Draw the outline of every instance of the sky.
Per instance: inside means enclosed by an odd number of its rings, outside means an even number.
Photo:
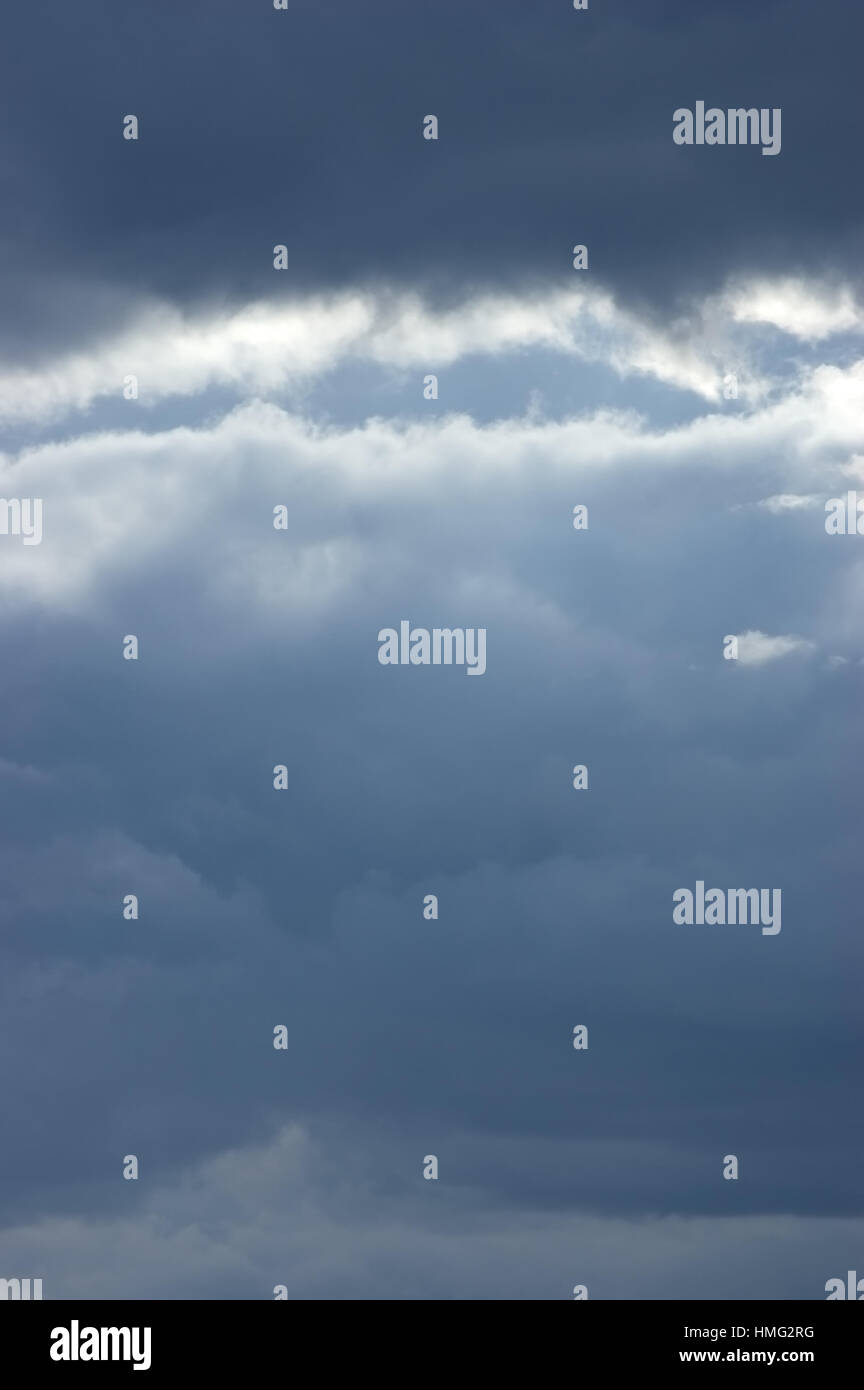
[[[473,0],[294,0],[277,12],[270,0],[79,0],[75,6],[15,6],[1,22],[0,277],[0,642],[0,1096],[0,1278],[40,1278],[49,1299],[535,1300],[811,1300],[864,1261],[860,889],[864,538],[826,530],[826,505],[864,487],[864,315],[858,89],[864,17],[844,0],[733,0],[720,7],[675,0]],[[697,104],[782,111],[782,147],[675,144],[672,113]],[[403,623],[486,632],[486,667],[380,662],[381,634]],[[709,888],[781,890],[781,925],[674,921],[675,893]],[[8,499],[40,499],[41,535],[16,534]]]

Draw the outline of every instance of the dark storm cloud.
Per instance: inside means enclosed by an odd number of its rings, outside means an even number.
[[[562,0],[435,1],[378,0],[371,4],[296,0],[287,12],[234,0],[146,4],[86,0],[50,11],[20,5],[5,21],[0,76],[10,119],[3,159],[4,355],[36,355],[46,341],[74,342],[150,291],[180,301],[228,301],[381,278],[448,295],[474,285],[572,281],[570,247],[589,244],[593,278],[662,309],[674,297],[716,286],[730,270],[795,268],[858,277],[860,233],[858,66],[864,18],[844,0],[708,5],[598,1],[582,14]],[[672,111],[700,100],[719,105],[783,108],[781,155],[765,159],[757,148],[680,148],[672,143]],[[139,143],[121,139],[121,118],[131,112],[141,119]],[[421,120],[430,111],[442,121],[438,143],[421,139]],[[289,247],[289,272],[272,270],[272,246]]]
[[[722,1155],[740,1153],[747,1175],[735,1194],[735,1214],[859,1215],[860,1122],[852,1100],[858,946],[850,915],[856,896],[848,852],[860,670],[827,668],[826,611],[854,556],[825,537],[818,513],[779,519],[745,505],[795,479],[755,442],[712,470],[667,464],[661,485],[643,462],[558,472],[548,443],[525,441],[533,465],[490,486],[468,466],[467,425],[460,471],[448,473],[440,438],[411,446],[440,460],[428,478],[371,488],[360,465],[339,475],[359,440],[346,435],[312,471],[275,431],[276,412],[250,412],[248,444],[175,439],[160,465],[184,481],[170,508],[176,532],[139,559],[129,545],[98,561],[97,604],[66,616],[30,608],[5,627],[4,794],[11,828],[1,863],[8,1112],[6,1219],[72,1211],[103,1219],[141,1201],[117,1176],[124,1152],[146,1154],[148,1183],[166,1183],[220,1149],[265,1140],[286,1117],[304,1124],[394,1201],[409,1188],[423,1154],[441,1151],[449,1182],[506,1224],[515,1210],[729,1215],[730,1187],[719,1178]],[[490,669],[477,681],[456,670],[389,670],[376,662],[378,628],[407,614],[417,623],[482,621],[489,629]],[[771,940],[754,928],[676,928],[670,895],[699,877],[720,885],[781,885],[784,929]],[[282,564],[286,599],[304,579],[309,556],[349,539],[368,559],[350,588],[309,608],[266,600]],[[733,670],[721,659],[722,634],[754,625],[768,632],[800,631],[815,646],[762,669]],[[129,438],[116,443],[132,512],[158,495],[159,470],[151,461],[142,495]],[[83,442],[55,477],[74,496],[94,447]],[[259,607],[237,586],[248,561],[268,558]],[[591,502],[592,530],[577,538],[567,523],[574,494]],[[290,504],[290,539],[266,526],[274,494]],[[593,780],[584,801],[570,787],[569,769],[584,757]],[[142,635],[139,665],[119,660],[120,634]],[[206,459],[206,503],[181,448]],[[569,1045],[575,1022],[591,1028],[591,1051],[582,1057]],[[123,893],[141,894],[141,922],[121,920]],[[61,526],[64,503],[45,470],[46,503]],[[441,919],[422,921],[424,893],[440,894]],[[289,1025],[289,1053],[272,1051],[272,1026]],[[290,791],[272,791],[271,768],[287,763]]]
[[[4,486],[45,498],[43,545],[2,537],[0,843],[0,1221],[6,1270],[46,1277],[48,1296],[266,1297],[283,1276],[293,1297],[561,1297],[583,1275],[597,1297],[820,1297],[826,1278],[860,1265],[861,1167],[857,787],[861,748],[857,541],[827,538],[818,506],[860,444],[855,339],[832,343],[847,369],[806,375],[814,354],[755,328],[769,389],[696,419],[693,395],[624,380],[527,344],[503,370],[470,352],[452,356],[438,413],[389,424],[369,411],[400,409],[405,380],[336,354],[339,371],[285,396],[307,419],[247,399],[247,377],[204,376],[176,401],[104,401],[90,379],[119,360],[49,362],[69,439],[37,390],[20,437],[57,440],[3,461]],[[481,286],[572,285],[570,246],[588,242],[594,279],[666,316],[734,271],[816,270],[858,281],[858,63],[864,20],[847,2],[721,5],[503,0],[295,0],[283,15],[266,0],[87,0],[74,6],[18,7],[0,41],[0,80],[11,120],[0,160],[7,212],[0,226],[0,354],[35,361],[121,329],[152,294],[192,307],[384,280],[446,299]],[[783,153],[673,146],[671,111],[697,102],[783,108]],[[488,629],[488,671],[381,667],[376,633],[402,620]],[[783,889],[783,932],[674,925],[671,894],[696,882]],[[761,666],[722,660],[725,633],[787,634],[794,650]],[[794,491],[818,505],[776,514],[758,504]],[[654,411],[654,428],[632,416],[591,415],[599,402]],[[124,1154],[141,1156],[141,1182],[122,1182]],[[141,117],[141,141],[121,140],[123,114]],[[125,633],[141,637],[140,662],[120,659]],[[427,111],[442,119],[437,145],[419,134]],[[724,1154],[740,1155],[741,1181],[722,1181]],[[590,791],[572,790],[571,767],[589,764]],[[575,502],[590,505],[590,530],[571,529]],[[275,242],[289,245],[290,271],[272,271]],[[421,1179],[426,1153],[440,1156],[441,1181]],[[140,895],[140,921],[122,919],[125,894]],[[576,1023],[590,1027],[589,1052],[571,1047]],[[426,893],[440,896],[439,920],[422,919]],[[288,507],[288,531],[272,530],[273,504]],[[285,763],[289,790],[273,791],[273,765]],[[175,360],[221,349],[191,340]],[[288,1052],[271,1047],[276,1024],[288,1026]],[[563,418],[545,422],[534,387]]]

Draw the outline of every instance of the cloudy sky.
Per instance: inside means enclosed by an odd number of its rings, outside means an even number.
[[[864,485],[864,316],[859,85],[864,19],[847,1],[594,0],[580,13],[565,0],[288,0],[80,0],[73,6],[14,6],[2,30],[0,413],[3,498],[43,500],[42,542],[0,534],[2,689],[0,892],[0,1277],[42,1277],[45,1298],[269,1299],[280,1284],[292,1299],[568,1299],[580,1283],[597,1299],[821,1299],[828,1279],[863,1267],[860,876],[864,538],[826,534],[825,502]],[[782,109],[782,150],[675,145],[672,113],[705,105]],[[485,628],[488,668],[380,665],[377,633],[405,619],[417,627]],[[782,929],[673,924],[673,892],[705,886],[782,889]],[[139,920],[123,920],[125,895],[139,897]]]

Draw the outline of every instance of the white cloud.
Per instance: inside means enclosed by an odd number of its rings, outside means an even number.
[[[543,348],[578,360],[606,365],[624,378],[642,374],[715,403],[721,401],[724,375],[736,372],[740,397],[753,404],[764,398],[772,384],[751,355],[749,342],[735,331],[742,326],[770,324],[807,342],[864,325],[850,289],[786,280],[734,284],[692,308],[690,314],[663,327],[625,308],[606,292],[585,284],[532,298],[497,293],[468,298],[452,309],[435,309],[415,295],[367,291],[273,303],[252,303],[237,311],[186,316],[168,303],[152,303],[127,329],[93,347],[58,357],[44,365],[0,373],[0,419],[7,421],[49,421],[107,398],[121,399],[124,378],[135,374],[144,405],[220,387],[258,396],[299,388],[346,363],[362,361],[390,369],[433,372],[474,354],[493,355]]]
[[[33,601],[79,611],[141,568],[161,564],[164,556],[197,568],[199,582],[214,595],[231,596],[313,621],[352,586],[374,583],[384,563],[394,575],[413,563],[414,551],[400,531],[404,508],[449,508],[448,532],[468,559],[478,543],[468,520],[478,506],[488,514],[501,504],[512,527],[512,510],[503,503],[517,496],[523,518],[535,511],[543,493],[570,491],[609,469],[648,471],[708,468],[726,479],[731,496],[753,502],[749,473],[758,461],[764,484],[764,458],[773,458],[785,490],[772,496],[802,498],[841,473],[860,438],[860,405],[864,383],[864,361],[847,368],[819,367],[793,393],[749,414],[710,413],[672,429],[650,430],[635,413],[603,410],[590,417],[545,421],[525,417],[482,425],[458,414],[411,423],[373,418],[354,428],[321,428],[299,416],[261,402],[245,405],[197,430],[186,427],[152,433],[113,431],[51,443],[0,458],[0,494],[43,498],[44,539],[39,546],[24,546],[16,536],[2,538],[0,571],[6,607]],[[289,506],[289,533],[272,531],[273,506]],[[206,539],[212,533],[221,536],[217,559]]]
[[[761,666],[796,651],[812,650],[814,646],[812,642],[796,636],[770,636],[757,630],[751,630],[737,635],[738,645],[738,660],[741,665]]]
[[[778,515],[786,512],[812,508],[820,504],[821,498],[811,495],[785,494],[779,494],[759,500],[758,507]]]
[[[609,294],[589,288],[573,288],[530,299],[498,294],[468,299],[452,310],[433,309],[417,296],[359,292],[275,304],[254,303],[236,312],[187,317],[168,304],[154,304],[123,332],[94,347],[61,356],[43,366],[0,372],[0,419],[10,422],[53,420],[107,398],[121,399],[125,377],[137,376],[141,403],[153,404],[165,398],[194,396],[210,388],[226,388],[250,395],[264,395],[302,386],[346,363],[363,360],[390,369],[434,372],[472,354],[493,355],[544,348],[581,361],[604,364],[622,376],[644,375],[715,402],[721,399],[724,373],[738,370],[741,397],[755,401],[764,394],[767,384],[739,350],[731,347],[715,301],[707,318],[698,309],[692,318],[664,329],[617,304]]]
[[[787,277],[776,281],[759,280],[736,285],[725,292],[722,301],[736,323],[768,324],[802,341],[817,342],[839,333],[864,330],[864,317],[851,290],[845,286],[830,286]]]

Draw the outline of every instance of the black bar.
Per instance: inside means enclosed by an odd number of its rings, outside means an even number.
[[[49,1372],[55,1383],[70,1376],[133,1375],[137,1358],[141,1384],[187,1371],[205,1384],[204,1377],[269,1372],[305,1382],[345,1371],[357,1376],[396,1377],[410,1383],[437,1371],[450,1382],[460,1367],[482,1369],[484,1380],[499,1373],[510,1381],[525,1375],[533,1385],[590,1369],[596,1374],[634,1371],[649,1375],[712,1364],[731,1371],[754,1364],[771,1371],[799,1365],[823,1379],[826,1372],[855,1373],[862,1336],[862,1317],[830,1302],[573,1302],[565,1309],[541,1311],[537,1304],[512,1304],[504,1322],[491,1304],[474,1302],[432,1312],[413,1302],[385,1314],[372,1303],[318,1302],[214,1302],[49,1301],[0,1304],[0,1324],[5,1368],[14,1360],[21,1375]],[[107,1359],[53,1360],[51,1351],[103,1353]]]

